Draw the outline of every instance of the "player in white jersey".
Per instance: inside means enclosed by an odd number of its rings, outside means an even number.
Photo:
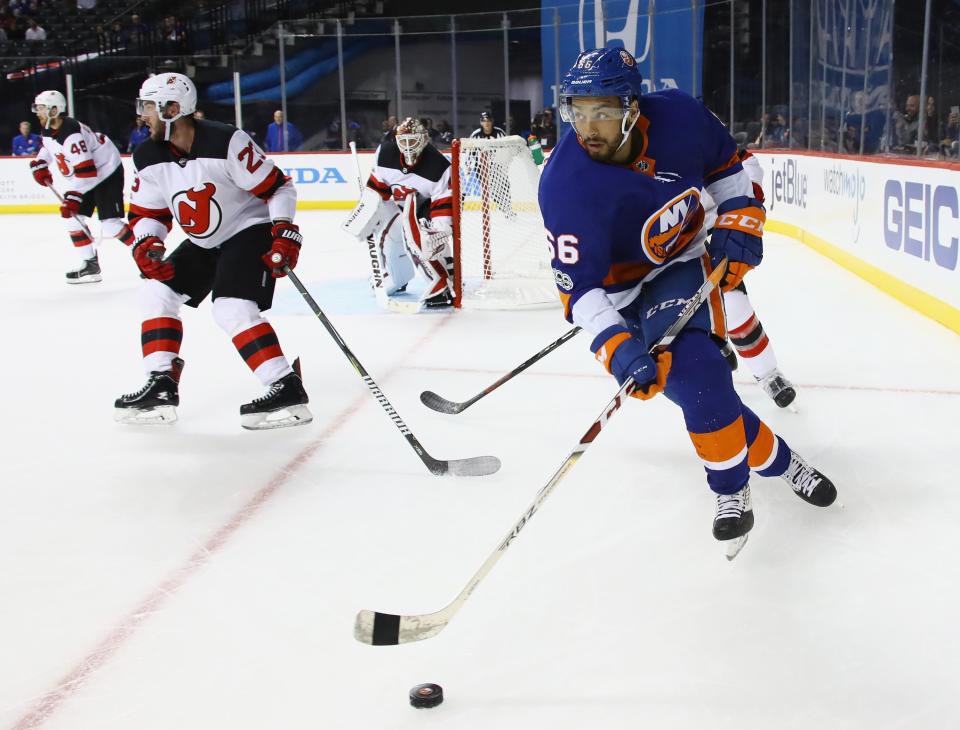
[[[403,291],[415,275],[415,263],[427,279],[427,288],[423,296],[423,305],[429,308],[450,307],[453,301],[452,280],[452,202],[450,161],[431,144],[426,130],[418,120],[409,117],[398,125],[394,139],[384,141],[376,151],[373,168],[357,206],[341,227],[360,240],[370,240],[386,271],[383,284],[388,296]]]
[[[50,186],[54,182],[49,165],[54,164],[70,188],[63,193],[60,214],[65,219],[72,243],[82,262],[78,269],[69,271],[65,274],[67,283],[85,283],[101,281],[101,272],[94,242],[87,234],[89,218],[96,211],[101,221],[102,236],[118,239],[128,246],[133,242],[132,234],[125,222],[123,201],[124,175],[119,154],[114,144],[102,134],[94,132],[86,125],[66,115],[66,99],[60,91],[48,90],[36,95],[32,109],[39,119],[42,130],[42,147],[30,164],[33,177],[39,185]]]
[[[251,430],[305,424],[312,420],[300,375],[283,354],[273,327],[260,313],[271,307],[276,278],[296,266],[302,238],[293,221],[297,194],[292,183],[245,132],[225,124],[193,118],[198,93],[188,77],[167,72],[147,79],[140,89],[136,110],[150,127],[151,136],[137,147],[133,157],[136,173],[128,217],[135,237],[132,255],[145,278],[140,286],[142,354],[148,381],[140,391],[120,397],[114,404],[117,421],[132,423],[161,423],[175,421],[179,378],[184,363],[179,356],[183,330],[180,312],[183,305],[196,307],[212,292],[213,317],[258,379],[269,390],[266,395],[240,407],[241,425]],[[165,259],[165,240],[174,218],[188,237]]]
[[[765,331],[749,299],[745,285],[742,280],[736,288],[724,292],[723,297],[730,341],[764,391],[782,408],[789,406],[796,397],[795,387],[780,372],[774,350]],[[763,170],[754,156],[748,151],[741,148],[738,153],[743,169],[750,177],[755,198],[761,202],[765,199],[762,187]],[[705,210],[704,228],[711,231],[716,220],[716,204],[707,192],[703,190],[701,202]],[[724,343],[723,353],[735,370],[737,361],[729,343]]]

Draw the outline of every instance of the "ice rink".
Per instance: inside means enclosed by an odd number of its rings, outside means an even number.
[[[442,728],[446,730],[627,728],[763,730],[953,728],[960,713],[960,528],[960,484],[955,471],[960,441],[960,338],[790,239],[768,235],[764,265],[748,278],[752,297],[786,374],[798,386],[798,414],[778,410],[742,368],[734,376],[745,402],[836,483],[840,497],[821,511],[798,500],[781,480],[753,479],[756,526],[743,553],[730,564],[710,532],[715,504],[676,408],[663,398],[624,406],[442,635],[422,643],[392,647],[361,646],[351,634],[358,609],[424,614],[448,604],[498,543],[617,389],[579,337],[459,416],[438,415],[419,404],[421,390],[464,401],[569,329],[558,310],[403,315],[380,312],[366,283],[365,249],[337,229],[344,212],[300,213],[306,241],[297,272],[429,453],[442,459],[495,453],[504,463],[498,474],[481,478],[431,477],[290,283],[280,282],[271,317],[286,355],[300,355],[315,421],[307,427],[255,433],[239,428],[238,406],[264,392],[204,306],[185,311],[180,419],[173,427],[122,427],[111,420],[113,399],[142,386],[135,265],[121,244],[108,240],[100,250],[103,283],[69,287],[62,273],[76,264],[59,217],[2,216],[0,296],[4,335],[0,503],[0,728],[78,730]],[[447,700],[432,711],[409,707],[408,688],[425,681],[443,685]]]

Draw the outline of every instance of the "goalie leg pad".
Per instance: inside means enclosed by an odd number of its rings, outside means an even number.
[[[387,295],[391,295],[404,287],[413,279],[416,269],[413,261],[408,253],[405,243],[399,213],[389,223],[387,228],[379,238],[385,270],[384,285]]]
[[[426,262],[443,262],[450,254],[450,232],[446,230],[433,228],[426,219],[417,219],[415,195],[410,193],[406,199],[403,214],[403,235],[407,248],[418,260]]]

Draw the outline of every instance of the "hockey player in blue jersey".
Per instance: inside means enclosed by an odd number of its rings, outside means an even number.
[[[641,95],[641,75],[632,56],[621,48],[585,50],[563,79],[560,92],[561,116],[575,128],[555,148],[540,179],[539,201],[553,255],[554,272],[566,318],[593,335],[591,351],[621,385],[630,377],[641,387],[633,395],[645,399],[662,392],[682,409],[686,426],[717,502],[712,534],[718,539],[744,541],[754,522],[749,483],[750,472],[766,477],[781,476],[807,503],[828,507],[836,498],[836,489],[829,479],[808,464],[739,400],[720,346],[726,334],[723,307],[719,291],[701,308],[668,350],[655,361],[648,353],[648,346],[662,334],[719,261],[726,257],[729,263],[721,289],[733,289],[762,258],[763,205],[752,197],[752,183],[739,162],[736,143],[717,117],[699,101],[676,89]],[[718,217],[708,252],[700,190],[706,189],[718,205]]]

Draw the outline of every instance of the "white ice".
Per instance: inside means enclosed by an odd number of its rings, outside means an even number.
[[[280,282],[271,316],[286,354],[301,355],[315,421],[307,427],[256,434],[240,430],[237,406],[263,391],[212,320],[208,303],[185,313],[180,421],[172,427],[124,427],[112,422],[113,398],[141,387],[137,276],[128,252],[111,240],[101,250],[104,283],[69,287],[62,274],[75,263],[59,217],[4,216],[0,258],[2,428],[0,480],[0,727],[72,730],[461,728],[866,729],[956,727],[960,706],[960,482],[957,478],[960,339],[801,245],[770,235],[764,265],[750,276],[751,293],[787,376],[798,385],[798,415],[777,410],[742,369],[734,376],[745,402],[838,484],[840,498],[829,510],[807,506],[780,479],[753,481],[757,525],[743,553],[731,564],[709,532],[714,503],[677,411],[664,398],[626,404],[444,632],[429,641],[398,647],[365,647],[351,637],[358,609],[417,614],[439,609],[455,596],[573,447],[617,387],[592,359],[583,335],[458,417],[428,412],[417,397],[428,388],[457,401],[473,395],[569,328],[557,311],[398,315],[379,312],[366,285],[365,250],[336,230],[342,212],[301,213],[306,239],[299,274],[430,454],[443,459],[495,453],[504,463],[498,475],[477,479],[432,477],[423,466],[289,282]],[[442,684],[447,701],[435,710],[413,710],[407,690],[422,681]]]

